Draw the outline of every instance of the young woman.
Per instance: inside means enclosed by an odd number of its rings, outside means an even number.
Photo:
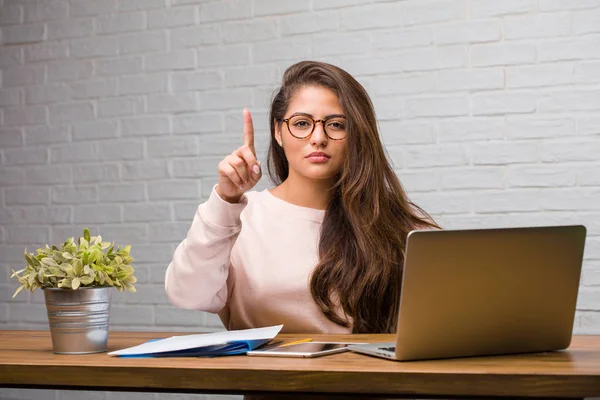
[[[252,120],[249,111],[244,109],[244,144],[218,164],[218,182],[208,200],[199,206],[187,236],[177,248],[166,272],[165,286],[170,302],[179,307],[217,313],[227,329],[242,329],[283,324],[282,332],[349,333],[395,333],[406,237],[411,230],[438,227],[426,213],[408,199],[387,159],[378,133],[374,109],[366,91],[353,77],[340,68],[324,63],[307,61],[295,64],[285,71],[282,83],[272,102],[270,114],[271,141],[268,156],[268,172],[275,187],[269,190],[249,192],[261,178],[262,166],[256,158]]]

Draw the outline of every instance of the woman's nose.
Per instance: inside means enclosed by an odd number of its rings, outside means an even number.
[[[311,137],[311,143],[315,144],[319,144],[326,143],[328,138],[324,130],[324,125],[322,121],[317,121],[315,125],[313,133]]]

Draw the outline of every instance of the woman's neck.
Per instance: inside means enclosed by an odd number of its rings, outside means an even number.
[[[280,185],[270,190],[271,194],[287,202],[298,206],[322,210],[326,209],[330,199],[330,192],[332,184],[332,180],[318,180],[308,179],[297,176],[288,176],[288,178]]]

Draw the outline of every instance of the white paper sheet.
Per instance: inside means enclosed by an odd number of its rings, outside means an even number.
[[[150,342],[124,349],[108,353],[109,356],[132,355],[150,354],[203,347],[228,343],[235,341],[266,339],[272,339],[279,333],[284,325],[278,325],[269,327],[252,329],[228,331],[212,333],[174,336],[154,342]]]

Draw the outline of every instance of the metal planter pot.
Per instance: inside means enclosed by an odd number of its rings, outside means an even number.
[[[83,354],[103,352],[107,350],[110,302],[112,287],[87,288],[81,287],[75,290],[67,289],[46,288],[43,290],[46,304],[54,353],[61,354]]]

